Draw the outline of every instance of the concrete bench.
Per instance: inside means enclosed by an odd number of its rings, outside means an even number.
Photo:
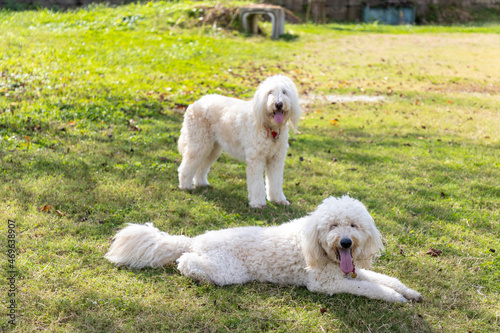
[[[243,29],[247,32],[254,34],[258,34],[258,15],[267,15],[270,17],[272,24],[272,38],[277,39],[284,33],[285,11],[282,7],[273,5],[261,4],[257,4],[253,5],[245,6],[239,8],[240,18],[242,23]]]

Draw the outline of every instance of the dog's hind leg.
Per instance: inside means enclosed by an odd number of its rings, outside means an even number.
[[[185,253],[177,260],[178,268],[182,275],[189,277],[197,281],[222,286],[230,284],[237,284],[247,282],[251,280],[249,274],[240,261],[226,252],[222,257],[220,253],[216,253],[200,255],[196,253]]]
[[[177,260],[178,268],[182,275],[193,279],[199,282],[207,283],[211,284],[215,284],[215,283],[210,276],[209,272],[205,266],[203,262],[203,258],[195,253],[185,253]]]
[[[198,169],[203,165],[207,157],[211,154],[214,149],[214,142],[209,133],[209,129],[199,124],[189,124],[193,127],[189,129],[191,133],[197,133],[191,136],[189,132],[181,133],[181,137],[183,141],[182,154],[183,155],[181,164],[178,169],[179,177],[179,188],[188,190],[193,188],[193,179],[197,173]]]
[[[193,183],[193,178],[197,170],[203,159],[203,156],[200,156],[198,152],[186,151],[184,152],[181,164],[178,169],[179,177],[179,188],[185,190],[189,190],[194,188]]]
[[[252,159],[247,159],[247,166],[246,170],[248,195],[249,201],[249,205],[254,208],[262,208],[266,206],[266,197],[264,181],[264,175],[265,163],[258,158]]]
[[[271,159],[266,162],[266,188],[267,196],[268,200],[279,204],[286,205],[290,205],[286,198],[283,192],[283,183],[284,161],[285,157],[283,153],[283,156],[277,156]]]
[[[216,161],[222,152],[222,147],[217,143],[215,143],[213,148],[211,152],[204,159],[195,174],[194,179],[194,183],[196,187],[203,186],[208,186],[210,185],[207,178],[211,165]]]

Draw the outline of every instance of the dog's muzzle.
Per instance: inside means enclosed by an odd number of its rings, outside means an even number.
[[[353,261],[352,255],[352,251],[351,247],[353,243],[350,238],[342,238],[340,241],[341,248],[337,248],[337,257],[340,262],[340,268],[346,275],[350,273],[355,274],[355,267]]]
[[[273,113],[273,117],[276,123],[283,123],[284,119],[284,114],[282,108],[282,103],[280,102],[281,103],[281,107],[275,111]]]

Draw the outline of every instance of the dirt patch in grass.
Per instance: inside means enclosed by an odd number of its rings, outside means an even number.
[[[336,103],[342,103],[361,102],[374,103],[379,102],[384,100],[386,98],[383,96],[377,96],[355,95],[308,95],[304,98],[299,99],[299,103],[303,105],[314,103],[316,101],[323,101],[335,104]]]
[[[467,84],[463,83],[459,83],[450,85],[441,90],[444,92],[462,93],[471,94],[484,94],[493,95],[500,94],[500,86],[492,83],[487,83],[482,85],[474,83]]]

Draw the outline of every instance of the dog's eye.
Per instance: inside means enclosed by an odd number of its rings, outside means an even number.
[[[351,224],[352,229],[353,228],[356,228],[356,225],[355,224]]]
[[[330,230],[332,230],[338,226],[338,224],[334,224],[330,226]]]
[[[274,91],[269,91],[268,95],[271,95],[273,92]]]
[[[283,90],[282,92],[285,96],[287,94],[286,91],[287,90]]]

